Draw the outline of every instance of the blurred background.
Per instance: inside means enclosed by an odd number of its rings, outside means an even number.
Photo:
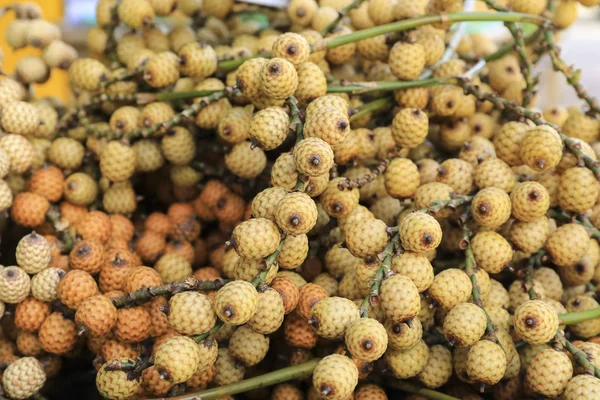
[[[580,6],[578,22],[562,34],[560,43],[562,54],[567,62],[582,70],[582,82],[592,95],[600,98],[600,14],[598,7],[588,9]],[[97,0],[35,0],[42,6],[45,19],[62,24],[65,41],[75,46],[80,52],[84,53],[87,29],[95,24],[95,5]],[[549,59],[543,59],[537,68],[542,84],[539,88],[538,107],[543,108],[550,105],[571,105],[578,101],[573,91],[566,85],[562,76],[552,71]],[[30,47],[14,51],[7,46],[3,34],[7,25],[13,17],[11,12],[0,19],[0,45],[4,53],[3,69],[10,74],[13,70],[17,57],[26,54],[34,54],[39,51]],[[66,72],[54,69],[51,79],[43,85],[37,85],[35,89],[40,96],[53,95],[66,101],[69,97]],[[501,23],[472,23],[467,27],[470,32],[484,32],[500,40],[509,39],[509,34]],[[25,1],[23,0],[0,0],[0,6]],[[478,1],[477,8],[480,12],[486,9],[483,1]]]

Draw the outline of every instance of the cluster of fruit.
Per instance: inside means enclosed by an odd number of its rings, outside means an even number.
[[[98,0],[96,12],[98,26],[89,30],[87,59],[61,40],[60,28],[41,19],[38,7],[24,2],[3,9],[17,15],[5,34],[12,48],[42,47],[42,56],[23,57],[12,75],[0,79],[0,199],[3,264],[0,268],[0,398],[65,397],[68,390],[52,381],[77,382],[75,370],[61,366],[77,359],[93,359],[98,393],[109,400],[189,395],[185,398],[226,399],[244,391],[244,398],[283,400],[387,400],[402,391],[416,399],[600,398],[600,312],[595,285],[600,283],[600,164],[600,110],[556,51],[555,32],[575,22],[579,5],[596,6],[600,0],[485,0],[491,12],[473,14],[471,0],[291,0],[285,11],[225,0]],[[546,52],[589,107],[551,107],[540,113],[528,109],[536,100],[532,66]],[[67,109],[54,99],[38,99],[29,85],[46,81],[52,68],[67,69],[75,98]],[[453,23],[476,20],[504,20],[515,42],[502,48],[484,35],[450,29]],[[165,33],[154,17],[175,15],[184,22]],[[517,22],[537,23],[540,29],[525,38]]]

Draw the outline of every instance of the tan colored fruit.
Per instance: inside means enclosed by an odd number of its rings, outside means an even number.
[[[214,302],[216,315],[226,323],[237,325],[242,325],[251,319],[256,312],[258,305],[258,295],[255,288],[249,282],[241,281],[234,281],[228,283],[218,291]]]
[[[200,361],[200,351],[197,344],[190,338],[182,336],[174,336],[163,342],[157,349],[154,355],[154,364],[160,372],[164,372],[167,376],[169,381],[176,384],[186,381],[196,372],[197,366]]]
[[[367,318],[362,318],[353,322],[349,325],[344,338],[345,344],[352,355],[358,359],[370,362],[377,360],[383,355],[387,347],[388,341],[388,337],[385,329],[383,325],[375,319]]]
[[[358,371],[356,366],[352,360],[345,356],[337,354],[332,354],[319,361],[314,371],[312,380],[313,386],[324,399],[339,400],[345,399],[352,393],[358,382]]]
[[[228,348],[231,355],[242,362],[247,366],[253,366],[259,363],[265,356],[269,348],[269,338],[260,333],[257,333],[247,326],[241,326],[234,332],[230,339]]]
[[[513,257],[513,250],[511,245],[504,237],[497,233],[492,231],[484,231],[476,234],[471,241],[471,246],[477,265],[489,273],[498,273],[510,265]]]
[[[391,48],[389,56],[389,63],[391,72],[399,79],[406,80],[410,80],[417,79],[425,67],[426,58],[424,49],[420,44],[416,43],[412,44],[408,43],[398,42]]]
[[[75,319],[78,324],[83,327],[92,335],[97,337],[106,335],[115,325],[117,321],[117,310],[116,308],[108,297],[101,295],[95,295],[84,300],[79,306],[75,315]]]
[[[29,294],[31,286],[29,275],[21,268],[14,266],[9,266],[0,270],[0,301],[10,304],[16,304],[22,302]]]
[[[239,256],[258,260],[263,258],[274,252],[277,248],[281,239],[278,227],[272,221],[265,218],[256,218],[241,223],[234,229],[232,237],[234,247]]]
[[[549,342],[554,336],[559,325],[558,316],[555,310],[550,306],[544,302],[539,300],[530,300],[519,306],[515,311],[513,322],[516,333],[524,340],[531,344],[541,344]]]
[[[459,347],[467,347],[475,344],[482,336],[485,333],[487,320],[485,312],[481,308],[474,304],[470,303],[460,303],[450,310],[444,319],[443,328],[445,337],[450,343],[454,343]]]
[[[169,301],[169,325],[180,333],[186,335],[196,335],[206,333],[213,327],[216,322],[216,316],[213,309],[213,305],[209,298],[203,294],[195,292],[185,292],[174,295]]]
[[[395,350],[389,349],[385,354],[385,358],[389,365],[394,376],[399,379],[405,379],[417,376],[427,365],[429,357],[429,349],[423,340],[419,340],[413,347],[405,350]]]
[[[267,161],[266,156],[263,150],[259,148],[254,148],[250,142],[242,142],[237,144],[232,148],[231,152],[225,155],[225,162],[228,169],[237,176],[248,179],[256,178],[266,167]]]
[[[449,380],[452,375],[453,370],[452,361],[452,353],[445,347],[441,345],[435,345],[430,347],[428,361],[426,366],[418,375],[419,380],[426,386],[433,389],[437,388],[445,384]]]
[[[405,250],[421,253],[429,251],[438,247],[441,241],[442,231],[439,223],[433,217],[426,213],[420,212],[412,212],[405,217],[399,224],[400,239]]]
[[[341,297],[328,297],[320,301],[312,308],[308,322],[316,331],[319,336],[329,339],[334,339],[343,337],[349,325],[355,320],[360,319],[360,314],[357,306],[351,300]]]
[[[150,336],[150,332],[151,324],[150,315],[144,307],[138,306],[136,307],[123,309],[119,309],[117,313],[117,320],[113,332],[116,338],[121,341],[128,343],[138,343],[146,339]]]
[[[66,318],[59,312],[54,312],[47,317],[42,324],[39,330],[38,335],[42,349],[49,353],[61,355],[64,354],[73,349],[77,341],[77,328],[74,322]]]
[[[40,363],[36,358],[30,357],[23,357],[10,364],[5,370],[2,377],[2,383],[7,395],[14,399],[26,399],[36,394],[42,387],[46,380],[46,375]]]
[[[51,259],[51,250],[49,245],[45,239],[41,236],[33,232],[25,236],[18,243],[16,250],[16,260],[18,265],[29,274],[34,274],[39,272],[47,267]]]
[[[242,380],[245,373],[245,369],[244,365],[235,359],[227,348],[222,348],[218,350],[218,356],[215,364],[216,368],[215,375],[213,380],[216,385],[225,385],[237,382]]]
[[[553,397],[558,396],[564,391],[573,375],[573,367],[567,354],[557,349],[546,349],[536,354],[531,361],[527,369],[526,378],[526,384],[532,388],[535,392],[545,396]]]
[[[493,385],[500,381],[504,375],[507,363],[505,354],[503,349],[497,344],[488,340],[480,340],[469,349],[466,364],[466,371],[469,377],[474,380],[486,384]]]
[[[389,195],[396,198],[406,198],[414,196],[420,184],[420,177],[417,165],[410,160],[405,158],[394,158],[390,163],[384,174],[385,182],[385,187]]]
[[[588,375],[578,375],[572,379],[567,385],[563,394],[564,400],[577,400],[575,399],[590,400],[600,396],[600,381],[598,378]]]
[[[550,234],[545,244],[546,249],[552,257],[553,263],[559,266],[567,266],[576,263],[585,253],[589,244],[587,231],[581,225],[570,223],[560,227]]]
[[[452,268],[443,271],[436,275],[432,284],[429,289],[429,296],[434,303],[446,310],[450,310],[458,304],[467,301],[471,294],[472,288],[472,284],[467,274],[461,270]]]

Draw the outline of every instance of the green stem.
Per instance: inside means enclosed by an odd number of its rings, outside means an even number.
[[[470,79],[466,77],[458,77],[458,85],[462,87],[468,94],[473,94],[479,101],[490,101],[496,108],[501,110],[505,109],[509,109],[524,118],[528,119],[537,125],[543,125],[550,126],[557,130],[566,148],[575,155],[577,159],[581,162],[595,174],[596,178],[600,179],[600,162],[586,155],[582,152],[580,144],[560,131],[556,125],[544,121],[540,113],[533,111],[521,106],[514,102],[499,96],[495,93],[489,92],[484,92],[477,86],[473,85]]]
[[[377,305],[380,301],[379,294],[381,285],[383,281],[394,274],[391,268],[392,257],[395,251],[400,246],[400,237],[398,232],[396,232],[391,239],[384,250],[379,256],[382,260],[382,263],[376,272],[369,292],[359,307],[361,318],[368,318],[369,309],[371,305]]]
[[[513,47],[519,58],[523,75],[525,79],[526,86],[523,93],[523,106],[526,107],[530,104],[536,82],[532,75],[532,67],[526,52],[524,38],[522,29],[514,22],[506,22],[505,25],[509,30],[514,40]],[[507,8],[499,4],[494,0],[484,0],[489,7],[500,12],[505,12],[509,11]]]
[[[600,230],[593,225],[589,219],[588,215],[584,215],[574,216],[569,214],[563,210],[551,209],[549,216],[554,219],[561,222],[574,223],[584,226],[593,239],[600,239]]]
[[[423,387],[421,387],[407,381],[398,380],[394,380],[391,384],[394,388],[401,390],[405,392],[416,394],[427,398],[433,400],[461,400],[458,398],[454,397]]]
[[[191,99],[208,96],[220,91],[222,90],[200,90],[196,91],[172,92],[146,93],[141,93],[137,95],[143,98],[143,103],[140,104],[145,104],[156,101],[163,101],[163,102],[175,100],[184,100]]]
[[[261,284],[265,282],[265,279],[270,269],[276,262],[277,258],[282,250],[285,238],[282,238],[276,250],[268,256],[264,258],[264,268],[254,277],[250,283],[256,288]]]
[[[540,297],[536,291],[533,285],[533,281],[534,267],[541,265],[541,260],[544,255],[546,255],[546,251],[543,249],[535,253],[530,256],[526,267],[525,274],[523,281],[526,288],[527,288],[530,299],[533,300],[540,299]]]
[[[559,314],[559,319],[561,324],[568,325],[572,325],[598,318],[600,318],[600,307],[582,311],[564,313],[566,314]]]
[[[65,129],[77,118],[79,113],[89,108],[100,105],[105,102],[125,102],[132,103],[139,102],[139,98],[140,94],[109,94],[103,93],[89,99],[89,101],[81,106],[68,109],[58,122],[57,127],[58,132]]]
[[[359,119],[366,115],[376,111],[388,108],[394,105],[395,103],[394,99],[389,97],[379,99],[365,104],[358,108],[358,112],[357,112],[350,117],[350,121],[354,121]]]
[[[221,328],[224,324],[225,323],[221,320],[217,320],[216,324],[213,327],[210,331],[202,334],[192,336],[192,340],[193,339],[198,343],[200,343],[205,340],[209,337],[215,335]]]
[[[286,100],[286,104],[290,107],[290,118],[291,116],[289,127],[291,131],[295,134],[296,138],[296,143],[304,139],[303,131],[304,125],[302,119],[302,113],[298,105],[297,99],[293,95]]]
[[[448,200],[436,200],[431,202],[429,207],[423,209],[417,210],[420,212],[424,212],[429,214],[433,216],[438,212],[443,209],[447,207],[453,209],[455,209],[460,206],[464,204],[470,204],[474,196],[464,196],[456,196]]]
[[[366,0],[354,0],[349,4],[345,7],[338,11],[338,15],[336,19],[331,23],[323,29],[320,32],[322,36],[325,36],[335,28],[336,28],[339,23],[351,10],[359,7]]]
[[[149,301],[155,297],[160,296],[171,296],[178,293],[186,291],[211,290],[219,290],[226,282],[222,279],[217,279],[213,281],[200,281],[193,276],[192,276],[181,282],[176,282],[160,286],[150,287],[145,288],[132,292],[120,297],[110,298],[114,305],[118,308],[133,306]]]
[[[328,86],[327,93],[345,93],[349,92],[366,93],[375,91],[379,92],[388,91],[393,91],[412,88],[428,87],[446,84],[456,84],[457,82],[456,78],[430,78],[411,81],[391,81],[369,82],[354,82],[349,84],[333,85]]]
[[[215,400],[220,398],[250,391],[256,389],[270,386],[289,381],[295,379],[307,377],[311,375],[320,359],[314,359],[307,362],[293,366],[277,370],[266,374],[243,380],[239,382],[205,390],[200,392],[187,394],[182,396],[170,398],[174,400]]]
[[[563,345],[573,356],[579,365],[583,367],[587,372],[599,378],[600,378],[600,369],[595,366],[587,357],[586,353],[575,346],[569,341],[565,338],[562,332],[558,330],[555,336],[555,340]]]
[[[102,88],[105,88],[109,86],[114,83],[126,80],[140,74],[145,68],[145,63],[139,67],[135,69],[131,70],[125,70],[115,75],[113,75],[103,80],[101,84]]]
[[[544,32],[544,41],[552,62],[554,70],[562,73],[565,77],[568,84],[573,87],[578,97],[582,100],[586,102],[589,108],[588,114],[593,117],[597,117],[600,112],[600,107],[595,97],[590,95],[580,82],[581,72],[579,69],[574,71],[572,66],[568,66],[560,56],[560,49],[556,45],[554,32],[548,27]]]
[[[326,50],[363,40],[373,37],[416,28],[420,26],[438,23],[449,22],[471,22],[475,21],[482,22],[496,21],[513,22],[526,22],[540,25],[547,21],[544,17],[527,14],[511,12],[499,12],[495,13],[483,12],[452,12],[450,13],[440,13],[422,16],[381,25],[361,30],[345,35],[323,39],[313,44],[312,48],[314,52]]]

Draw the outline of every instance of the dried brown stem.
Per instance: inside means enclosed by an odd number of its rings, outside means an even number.
[[[388,158],[383,160],[376,166],[372,168],[370,172],[360,177],[355,179],[351,179],[347,178],[343,180],[338,183],[338,190],[360,188],[373,181],[380,175],[384,173],[388,167],[391,161],[392,160]]]

